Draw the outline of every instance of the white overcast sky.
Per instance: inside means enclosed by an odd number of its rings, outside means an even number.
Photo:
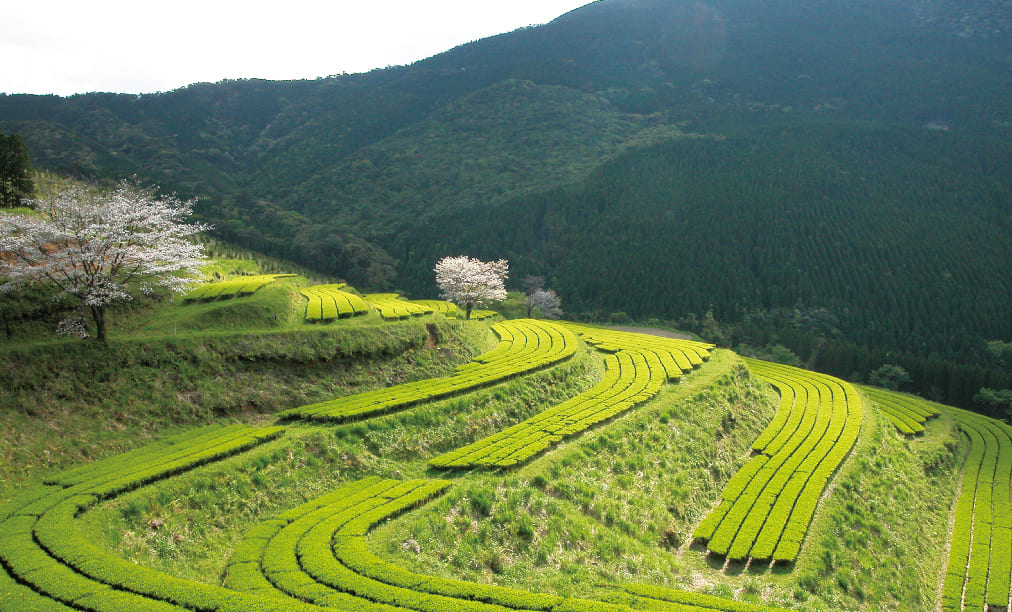
[[[167,91],[194,83],[243,78],[296,79],[362,72],[385,66],[407,64],[473,40],[548,21],[591,0],[285,0],[268,2],[220,0],[156,2],[145,0],[35,0],[31,2],[4,2],[0,25],[0,92],[68,95],[88,92],[147,93]]]

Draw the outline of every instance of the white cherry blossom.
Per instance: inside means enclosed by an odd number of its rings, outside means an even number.
[[[466,256],[444,257],[435,265],[436,281],[443,299],[452,302],[465,309],[467,319],[469,319],[473,308],[495,301],[500,301],[506,298],[505,280],[508,274],[508,262],[501,259],[490,263]]]
[[[90,310],[96,327],[96,337],[104,342],[106,335],[105,311],[111,304],[131,300],[134,294],[148,291],[156,285],[180,292],[204,260],[203,246],[191,240],[194,234],[207,230],[208,225],[183,223],[192,211],[192,203],[172,197],[156,197],[153,188],[145,188],[124,180],[111,191],[75,186],[34,201],[35,215],[0,214],[0,291],[11,291],[27,284],[45,284],[57,289],[58,295]]]

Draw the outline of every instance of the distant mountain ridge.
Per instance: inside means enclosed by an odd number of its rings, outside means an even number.
[[[727,321],[794,306],[828,309],[838,320],[842,341],[943,359],[976,361],[986,339],[1012,340],[1012,289],[1006,272],[1012,257],[1012,78],[1012,6],[996,0],[948,1],[600,0],[550,22],[464,45],[409,66],[305,81],[240,80],[196,85],[157,95],[0,96],[0,132],[23,134],[38,167],[108,180],[134,174],[186,195],[202,196],[199,212],[224,238],[340,276],[368,289],[403,288],[429,295],[434,257],[463,253],[511,259],[515,275],[545,274],[576,312],[675,318],[711,311]]]

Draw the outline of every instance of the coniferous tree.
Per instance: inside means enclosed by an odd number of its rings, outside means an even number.
[[[22,206],[25,200],[32,197],[34,193],[34,185],[30,175],[31,165],[27,147],[22,137],[17,134],[6,136],[0,132],[0,208],[12,208]]]

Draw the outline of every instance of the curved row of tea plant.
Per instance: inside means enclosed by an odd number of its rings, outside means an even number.
[[[458,312],[458,307],[454,303],[442,300],[410,300],[410,303],[415,304],[431,311],[448,316],[456,316]]]
[[[281,435],[283,429],[276,427],[257,429],[235,425],[231,427],[209,427],[100,462],[67,471],[22,494],[0,507],[0,591],[9,595],[0,599],[0,610],[85,610],[98,612],[202,610],[220,612],[311,610],[303,604],[293,606],[267,601],[206,584],[177,579],[120,558],[94,545],[77,527],[74,519],[98,502],[249,449]]]
[[[655,605],[660,604],[657,609],[692,611],[709,610],[724,612],[777,612],[782,609],[728,600],[709,595],[675,590],[654,585],[632,583],[622,586],[626,592],[651,601]],[[670,607],[662,605],[668,603]]]
[[[368,549],[366,536],[373,527],[444,492],[452,482],[441,480],[396,481],[371,477],[346,484],[326,495],[287,512],[250,530],[228,563],[225,584],[229,588],[261,595],[305,601],[318,605],[371,612],[407,609],[429,612],[527,612],[618,612],[630,610],[624,605],[550,595],[417,574],[382,559]],[[650,607],[663,610],[719,610],[731,612],[766,612],[770,609],[712,597],[646,587],[628,591],[662,605]]]
[[[301,294],[307,298],[308,302],[306,306],[305,320],[310,322],[331,320],[339,318],[345,318],[367,314],[370,310],[369,304],[361,297],[352,293],[340,290],[347,285],[345,283],[328,285],[317,285],[300,290]]]
[[[858,386],[859,390],[870,398],[883,414],[893,423],[897,430],[906,435],[923,433],[926,421],[941,414],[940,410],[925,400],[872,387]]]
[[[280,413],[281,418],[298,418],[337,422],[378,415],[406,408],[424,402],[437,400],[466,391],[472,390],[540,369],[567,359],[577,352],[578,340],[572,332],[559,325],[543,321],[524,319],[499,322],[491,327],[501,339],[495,349],[458,368],[458,373],[451,376],[408,383],[300,407]]]
[[[567,327],[577,333],[589,344],[600,351],[610,353],[632,349],[653,351],[661,355],[666,369],[669,373],[669,377],[673,380],[679,377],[681,372],[686,372],[708,360],[713,344],[690,340],[667,338],[653,335],[613,330],[605,328],[573,323],[565,323]]]
[[[861,428],[863,416],[861,398],[850,384],[831,377],[786,366],[747,359],[750,370],[776,387],[781,392],[781,402],[775,417],[753,445],[756,454],[728,482],[718,507],[705,518],[693,533],[695,539],[706,544],[712,553],[734,560],[754,559],[759,561],[792,562],[797,556],[823,491],[856,442]]]
[[[251,294],[263,287],[281,278],[295,277],[295,274],[268,274],[245,276],[201,285],[191,290],[183,296],[183,302],[205,301],[217,299],[226,299]]]
[[[471,311],[471,320],[483,320],[492,319],[501,315],[497,311],[482,309],[477,309]],[[459,310],[458,315],[459,317]]]
[[[406,319],[415,316],[421,316],[434,313],[434,308],[405,300],[401,299],[399,295],[394,293],[378,293],[374,294],[366,294],[364,297],[366,301],[378,310],[383,318],[389,320]]]
[[[970,446],[965,465],[960,494],[956,503],[949,558],[942,594],[942,607],[946,612],[968,610],[1009,610],[1012,579],[1012,449],[1012,427],[990,418],[954,408],[948,409],[969,440]]]
[[[605,421],[654,397],[668,380],[678,380],[682,374],[709,357],[710,345],[684,340],[667,339],[570,324],[565,325],[597,348],[610,353],[604,358],[605,372],[601,381],[589,390],[516,425],[469,445],[430,460],[430,466],[445,469],[487,467],[508,467],[518,465],[570,436],[576,435],[601,422]]]

